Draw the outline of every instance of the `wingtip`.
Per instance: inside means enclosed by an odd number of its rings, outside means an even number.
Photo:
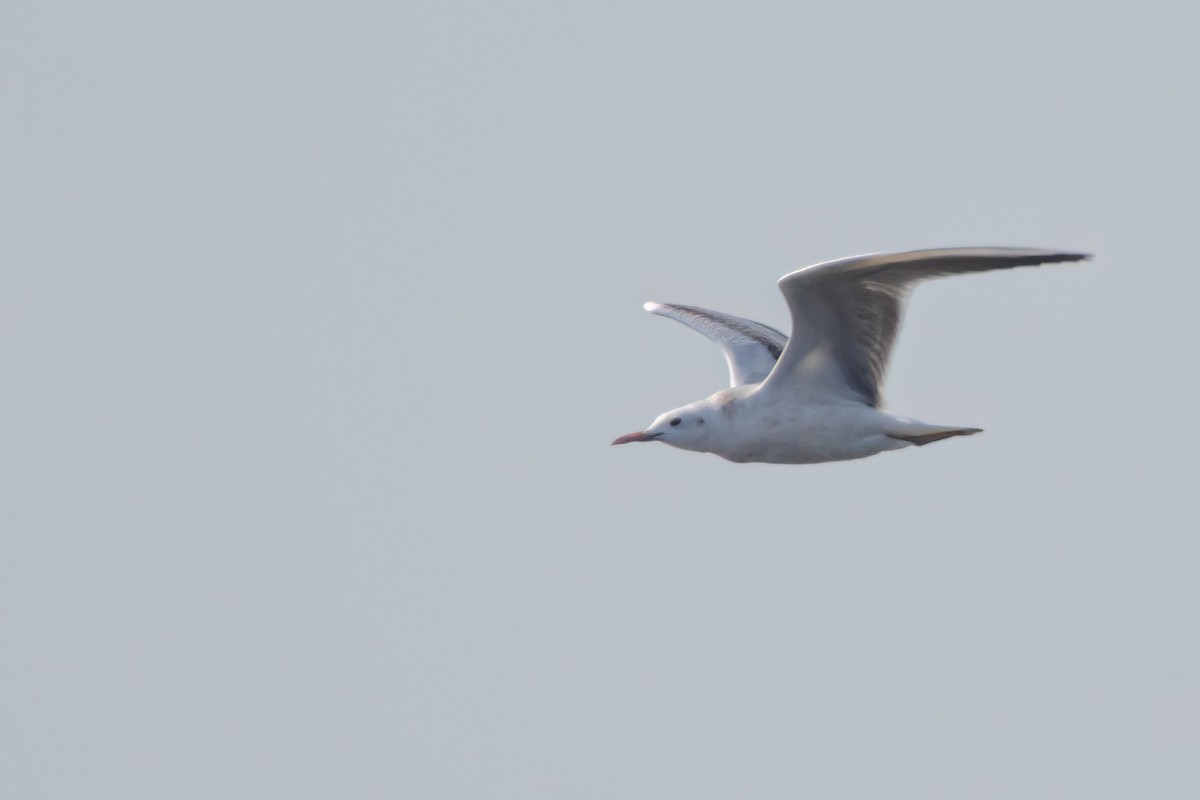
[[[1051,263],[1055,262],[1064,263],[1079,263],[1093,260],[1093,253],[1070,251],[1061,251],[1048,261],[1042,263]]]
[[[663,308],[663,304],[658,302],[651,301],[643,304],[643,309],[651,313],[655,313]]]

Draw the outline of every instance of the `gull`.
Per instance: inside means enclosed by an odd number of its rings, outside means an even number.
[[[660,415],[647,429],[618,437],[611,444],[658,441],[680,449],[712,453],[730,461],[802,464],[857,459],[883,452],[981,432],[979,428],[930,424],[888,413],[881,408],[881,385],[908,296],[916,283],[929,278],[1091,258],[1088,254],[1028,248],[945,248],[896,253],[868,254],[812,265],[786,275],[777,282],[791,314],[791,337],[769,326],[748,319],[693,306],[658,303],[645,303],[646,311],[674,319],[706,336],[722,349],[729,368],[730,386],[706,398]]]

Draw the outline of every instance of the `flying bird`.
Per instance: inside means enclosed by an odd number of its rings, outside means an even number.
[[[777,282],[788,306],[792,323],[790,337],[762,323],[694,306],[646,303],[646,311],[674,319],[706,336],[722,349],[728,365],[731,386],[704,399],[662,414],[647,429],[618,437],[611,444],[657,441],[685,450],[712,453],[731,461],[798,464],[857,459],[883,452],[981,432],[979,428],[930,424],[888,413],[881,408],[881,385],[908,296],[916,283],[929,278],[1091,258],[1089,254],[1025,248],[951,248],[856,256],[809,266],[784,276]]]

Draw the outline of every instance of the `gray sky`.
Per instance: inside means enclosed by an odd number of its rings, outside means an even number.
[[[1181,3],[778,3],[422,3],[9,4],[0,28],[4,102],[0,295],[5,418],[0,501],[0,793],[7,797],[204,798],[1188,798],[1200,795],[1200,543],[1195,509],[1197,278],[1192,234],[1200,211],[1195,11]],[[640,310],[646,299],[705,305],[787,327],[776,278],[813,261],[871,251],[959,245],[1045,246],[1094,251],[1095,262],[941,281],[918,289],[894,359],[886,396],[897,413],[986,429],[984,435],[849,463],[803,467],[740,465],[660,446],[608,448],[610,439],[724,385],[724,362],[701,336]]]

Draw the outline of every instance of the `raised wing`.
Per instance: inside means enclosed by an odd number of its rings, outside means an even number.
[[[1036,249],[1006,248],[951,248],[884,254],[871,254],[812,265],[784,276],[778,284],[787,302],[792,319],[792,334],[777,365],[764,383],[762,391],[856,400],[876,407],[881,403],[880,389],[908,295],[916,282],[935,277],[1057,262],[1079,261],[1091,257],[1085,254]]]
[[[718,345],[724,354],[729,368],[731,386],[762,382],[773,369],[787,341],[787,337],[777,330],[761,323],[727,314],[693,306],[656,303],[644,304],[645,309],[655,314],[673,319],[701,333]]]

